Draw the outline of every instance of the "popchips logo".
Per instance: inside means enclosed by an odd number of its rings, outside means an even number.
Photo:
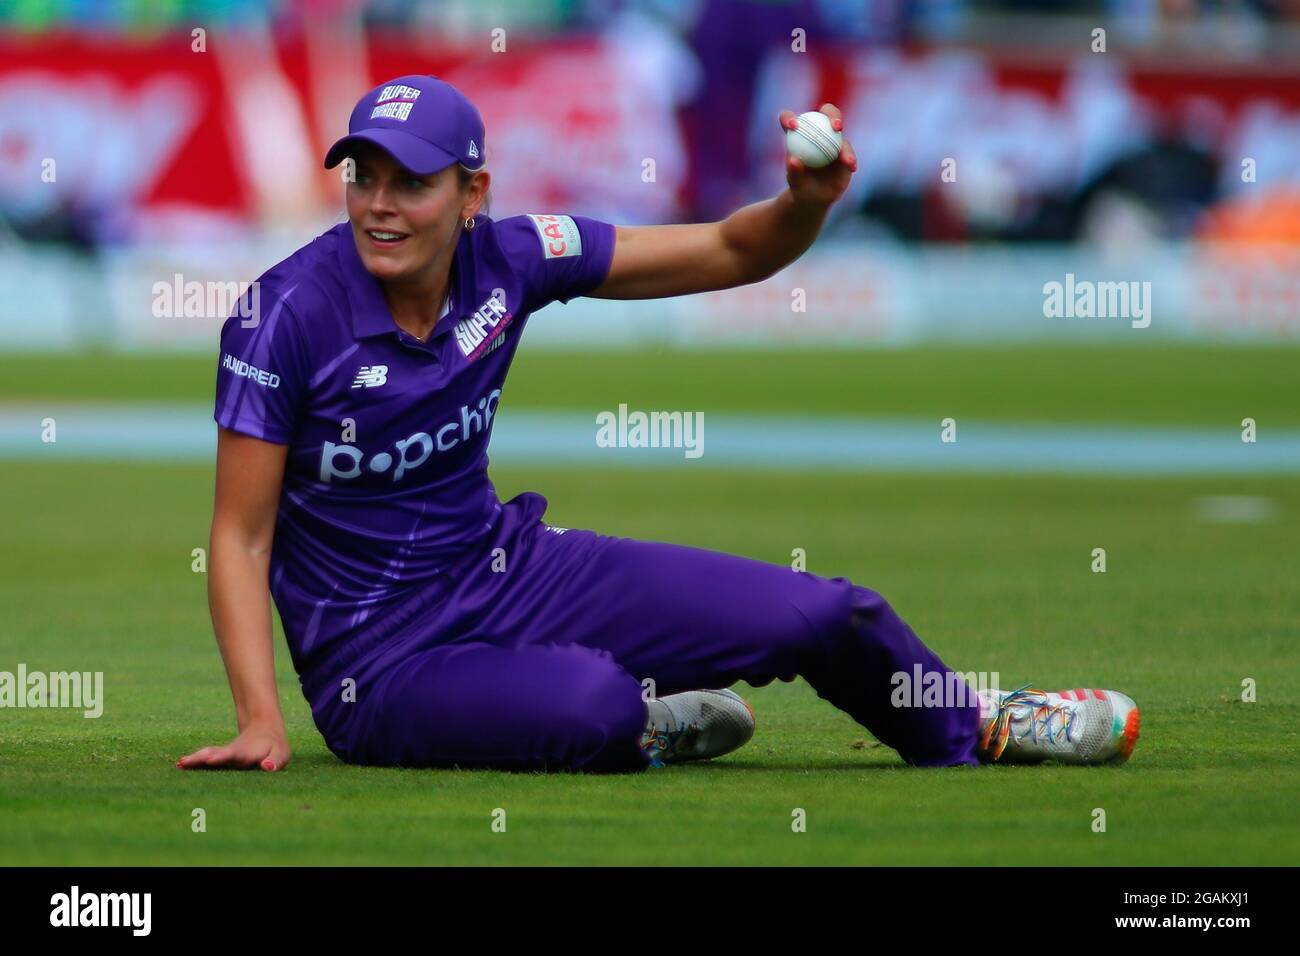
[[[436,452],[446,452],[488,430],[502,391],[496,388],[473,405],[463,405],[457,418],[440,426],[432,433],[420,431],[395,443],[393,452],[383,451],[367,459],[362,450],[351,444],[323,443],[320,463],[320,480],[324,482],[356,480],[367,470],[376,474],[392,473],[392,482],[400,481],[408,471],[420,467]]]

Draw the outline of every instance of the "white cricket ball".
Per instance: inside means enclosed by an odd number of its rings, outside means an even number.
[[[843,141],[843,134],[834,130],[830,118],[822,112],[812,111],[800,114],[797,118],[797,128],[786,130],[786,144],[788,154],[800,160],[809,168],[821,168],[835,161],[839,154]]]

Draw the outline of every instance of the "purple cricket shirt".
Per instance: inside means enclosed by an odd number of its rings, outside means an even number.
[[[228,429],[289,447],[270,564],[270,586],[298,674],[305,675],[316,663],[346,658],[349,647],[374,647],[390,639],[409,621],[385,614],[489,536],[501,514],[501,504],[487,473],[489,440],[507,373],[528,316],[548,304],[587,294],[605,281],[614,250],[614,225],[583,217],[522,215],[495,221],[480,214],[472,231],[462,231],[452,265],[449,309],[424,344],[395,324],[377,280],[364,269],[347,221],[338,224],[263,274],[257,282],[259,321],[249,329],[237,313],[221,329],[214,419]]]

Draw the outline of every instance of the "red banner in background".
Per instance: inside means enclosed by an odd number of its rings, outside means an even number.
[[[995,203],[1000,193],[1068,195],[1080,189],[1115,162],[1163,138],[1206,151],[1221,164],[1219,188],[1226,197],[1256,186],[1300,185],[1294,156],[1300,153],[1300,70],[1241,68],[1206,72],[1193,63],[1148,63],[1090,54],[1051,64],[1006,54],[1000,58],[969,50],[942,49],[906,54],[894,49],[842,49],[819,64],[819,97],[837,102],[845,112],[863,165],[852,186],[858,198],[878,192],[914,193],[933,185],[943,160],[967,165],[983,194],[971,201]],[[1253,161],[1246,177],[1241,164],[1247,157]],[[960,173],[953,181],[962,189]]]
[[[466,92],[478,108],[485,122],[494,214],[577,211],[593,217],[622,222],[670,222],[685,215],[679,204],[689,166],[671,85],[653,71],[662,59],[651,36],[633,47],[615,37],[527,44],[513,41],[508,53],[460,56],[450,52],[434,56],[406,40],[390,36],[371,39],[369,54],[371,84],[405,73],[434,73]],[[341,134],[352,104],[333,104]]]
[[[11,218],[51,214],[61,205],[110,212],[167,206],[241,217],[247,214],[248,193],[228,124],[225,89],[211,57],[191,52],[189,36],[180,36],[141,45],[68,36],[25,41],[0,40],[0,203]],[[52,177],[46,170],[45,161],[53,159]]]
[[[71,37],[0,43],[0,155],[7,161],[0,177],[0,205],[13,219],[37,218],[65,206],[100,211],[110,208],[135,234],[167,227],[179,215],[201,232],[200,219],[254,226],[267,217],[270,191],[254,177],[276,175],[300,188],[307,182],[318,214],[340,205],[336,175],[320,171],[319,160],[329,142],[344,132],[354,99],[369,87],[361,85],[336,102],[322,103],[315,79],[339,64],[332,49],[311,48],[301,37],[278,38],[269,58],[242,50],[222,52],[233,37],[210,36],[207,52],[191,52],[188,34],[136,44]],[[629,51],[612,41],[569,41],[514,47],[508,55],[471,57],[394,37],[370,38],[360,47],[368,63],[353,64],[352,72],[371,86],[401,73],[434,73],[468,90],[485,118],[494,213],[575,209],[612,220],[652,222],[681,218],[680,197],[688,166],[674,104],[656,77],[629,67]],[[44,158],[55,159],[57,175],[46,191],[34,191]],[[314,142],[290,142],[296,130]],[[286,90],[297,102],[282,102]]]
[[[568,210],[620,222],[661,222],[691,218],[682,202],[691,173],[732,165],[751,178],[755,198],[780,188],[783,178],[774,108],[814,105],[784,102],[796,89],[841,103],[862,162],[849,200],[861,200],[876,190],[915,191],[934,181],[939,161],[954,156],[969,174],[975,213],[987,213],[1023,194],[1069,193],[1114,157],[1171,130],[1209,145],[1221,163],[1220,189],[1228,197],[1295,175],[1293,157],[1300,153],[1300,75],[1280,72],[1197,72],[1195,65],[1153,66],[1094,56],[1063,65],[1039,65],[967,51],[841,50],[800,59],[808,84],[791,84],[759,64],[737,64],[769,89],[755,101],[753,144],[703,141],[688,152],[681,128],[683,47],[661,36],[619,36],[526,43],[513,39],[508,53],[466,52],[391,33],[331,44],[299,36],[210,35],[204,52],[195,52],[189,33],[142,41],[72,36],[0,40],[0,213],[16,224],[66,212],[94,217],[101,238],[196,237],[264,228],[306,212],[318,220],[341,207],[338,178],[318,168],[325,146],[344,131],[353,100],[369,86],[403,73],[435,73],[464,88],[485,116],[494,215]],[[1242,178],[1242,160],[1252,160],[1256,180]]]

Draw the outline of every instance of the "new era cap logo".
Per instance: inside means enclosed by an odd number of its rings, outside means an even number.
[[[408,118],[415,102],[419,98],[421,91],[415,88],[399,84],[393,84],[383,88],[370,115],[370,119],[381,118],[388,118],[395,119],[405,122]]]
[[[469,141],[468,152],[468,157],[477,159],[479,156],[479,152],[476,144],[472,139]]]

